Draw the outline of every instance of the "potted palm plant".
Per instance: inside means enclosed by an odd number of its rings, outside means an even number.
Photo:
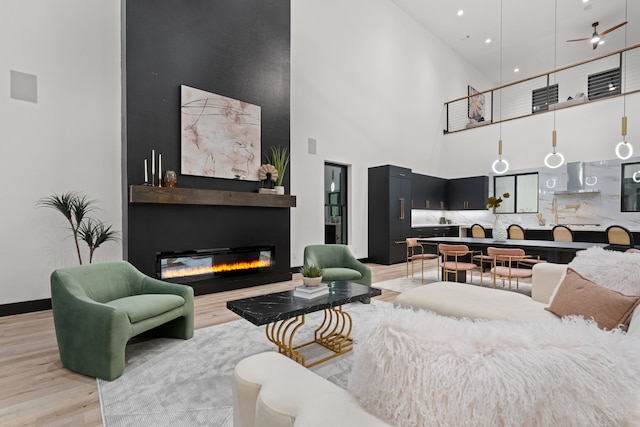
[[[114,230],[108,225],[97,219],[89,217],[90,212],[95,210],[94,201],[89,199],[86,195],[73,191],[59,194],[55,194],[38,200],[37,205],[54,209],[61,213],[68,221],[73,238],[79,263],[81,266],[83,262],[79,245],[79,241],[84,241],[87,245],[89,249],[89,263],[92,262],[95,250],[107,241],[115,241],[119,240],[118,232]]]
[[[302,274],[303,278],[303,285],[310,287],[317,286],[321,283],[322,279],[323,269],[317,266],[313,265],[308,265],[310,266],[305,266],[300,269],[300,273]]]

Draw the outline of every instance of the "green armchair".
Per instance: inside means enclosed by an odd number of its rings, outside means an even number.
[[[55,270],[51,276],[51,295],[54,323],[60,356],[63,366],[76,372],[110,381],[120,376],[124,371],[126,342],[132,337],[143,333],[154,336],[188,339],[193,336],[194,314],[194,296],[192,287],[164,282],[147,276],[125,261],[93,264]]]
[[[304,266],[315,265],[323,269],[322,282],[343,281],[349,281],[369,286],[371,286],[371,272],[370,268],[356,259],[346,245],[338,244],[325,244],[323,245],[314,245],[306,246],[304,250]]]

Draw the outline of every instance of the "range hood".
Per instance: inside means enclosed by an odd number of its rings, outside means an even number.
[[[584,173],[585,169],[585,162],[568,162],[566,167],[567,173],[567,188],[563,191],[555,191],[554,194],[572,194],[595,193],[600,193],[600,189],[594,188],[597,181],[595,177],[588,177],[595,181],[591,184],[588,180]]]

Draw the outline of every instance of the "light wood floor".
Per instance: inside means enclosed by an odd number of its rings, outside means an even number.
[[[74,373],[63,368],[59,359],[51,310],[12,316],[0,317],[0,426],[102,426],[97,384],[94,378]],[[300,284],[299,274],[295,274],[293,281],[284,282],[239,290],[199,296],[195,300],[195,328],[198,329],[239,319],[237,315],[226,309],[226,301],[257,295],[291,289]],[[405,263],[388,266],[370,264],[374,283],[405,276]],[[398,293],[384,290],[376,299],[392,301]]]

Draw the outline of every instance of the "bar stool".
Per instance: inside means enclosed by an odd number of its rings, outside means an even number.
[[[555,241],[570,242],[574,241],[573,235],[573,231],[568,227],[564,225],[555,225],[552,230],[553,240]]]
[[[510,224],[507,229],[508,233],[508,237],[509,239],[518,240],[525,240],[525,232],[524,228],[517,224]]]
[[[482,225],[478,224],[473,224],[471,227],[471,237],[476,238],[486,238],[486,230]],[[475,261],[481,264],[486,263],[490,264],[492,261],[492,257],[481,253],[472,257],[473,261]]]
[[[517,224],[512,224],[507,228],[509,239],[516,240],[525,240],[526,238],[525,231],[523,227]],[[527,257],[523,258],[518,262],[519,264],[531,267],[536,264],[542,262],[547,262],[544,260],[540,260],[539,256],[537,257]]]
[[[624,227],[617,225],[611,225],[606,230],[607,241],[609,245],[617,246],[634,247],[634,239],[632,234],[629,230]]]
[[[424,283],[424,260],[430,260],[438,258],[438,254],[424,253],[424,247],[419,243],[417,238],[406,238],[406,257],[407,273],[407,277],[409,277],[409,263],[411,263],[411,272],[412,278],[414,273],[414,260],[421,260],[421,283]]]
[[[486,238],[486,231],[484,227],[482,225],[478,224],[473,224],[470,229],[471,231],[471,237],[476,238]]]

